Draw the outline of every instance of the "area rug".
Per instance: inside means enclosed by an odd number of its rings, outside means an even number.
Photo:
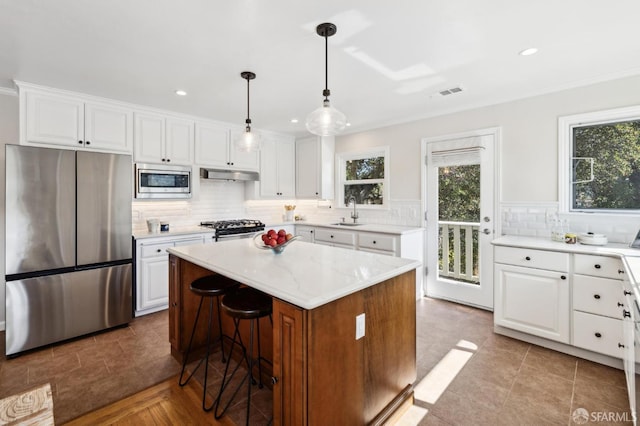
[[[47,384],[25,392],[7,397],[0,400],[0,425],[36,425],[41,426],[50,425],[54,425],[53,402],[51,388],[49,382]]]

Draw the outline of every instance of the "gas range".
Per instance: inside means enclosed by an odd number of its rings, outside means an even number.
[[[237,220],[202,221],[199,225],[215,230],[215,236],[216,242],[219,238],[242,237],[249,237],[254,233],[263,231],[265,228],[265,224],[258,220],[246,219],[239,219]]]

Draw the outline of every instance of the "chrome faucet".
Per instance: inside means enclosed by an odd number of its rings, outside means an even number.
[[[349,204],[353,203],[353,211],[351,214],[351,218],[352,218],[354,223],[357,223],[357,220],[359,216],[356,207],[357,205],[355,196],[350,196],[349,200],[348,198],[348,202]]]

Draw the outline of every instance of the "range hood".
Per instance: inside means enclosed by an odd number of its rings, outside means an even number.
[[[251,171],[237,171],[221,169],[204,168],[200,168],[200,178],[219,180],[236,181],[259,181],[259,173]]]

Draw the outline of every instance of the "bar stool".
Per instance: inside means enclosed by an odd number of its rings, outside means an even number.
[[[242,351],[242,357],[231,374],[227,378],[230,362],[226,364],[221,386],[215,404],[215,418],[219,419],[223,416],[247,378],[247,393],[246,424],[249,425],[249,420],[251,397],[251,386],[256,383],[253,377],[254,362],[258,363],[258,386],[263,388],[262,379],[261,360],[271,364],[271,362],[261,356],[259,319],[268,315],[272,324],[272,299],[267,294],[249,287],[243,287],[232,293],[226,294],[222,299],[222,308],[226,314],[233,318],[235,329],[230,351],[230,355],[235,345],[239,345]],[[219,412],[220,403],[223,394],[227,389],[243,360],[246,362],[248,370],[244,378],[240,381],[224,408]],[[239,330],[240,320],[250,320],[250,331],[248,353],[242,342]],[[254,329],[256,323],[258,356],[255,360],[253,357]]]
[[[239,283],[222,275],[215,274],[199,278],[193,281],[190,285],[190,290],[195,294],[200,296],[200,300],[197,312],[187,350],[184,357],[179,382],[180,387],[187,385],[204,360],[205,362],[202,407],[204,411],[209,411],[213,408],[215,401],[209,406],[206,406],[206,399],[208,368],[208,363],[211,345],[211,330],[213,311],[213,302],[216,298],[217,308],[217,315],[219,335],[217,339],[219,341],[222,354],[222,362],[225,363],[224,338],[231,339],[223,334],[221,318],[221,308],[220,297],[231,293],[239,287]],[[198,322],[203,302],[205,298],[209,298],[209,313],[207,335],[207,347],[205,357],[201,358],[199,362],[188,377],[183,381],[184,372],[187,364]]]

